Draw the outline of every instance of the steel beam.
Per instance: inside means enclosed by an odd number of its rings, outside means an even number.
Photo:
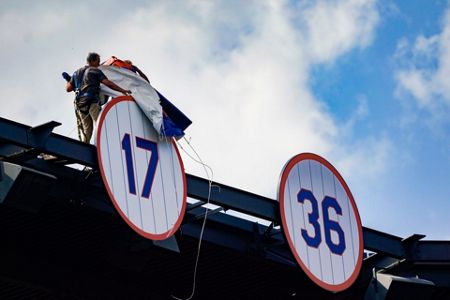
[[[34,128],[2,118],[0,118],[0,160],[8,160],[4,153],[10,153],[18,149],[39,151],[57,156],[74,163],[78,163],[95,168],[98,166],[95,146],[77,141],[51,132],[51,129],[58,123],[52,122]],[[405,258],[409,260],[429,261],[438,260],[450,261],[450,242],[433,243],[420,241],[421,235],[414,235],[409,240],[368,228],[363,227],[364,247],[368,250],[394,258]],[[277,200],[271,199],[219,183],[214,182],[213,185],[221,188],[211,190],[210,203],[220,206],[226,210],[230,209],[274,222],[276,224],[280,224],[280,220]],[[37,159],[26,160],[23,165],[60,177],[67,177],[82,178],[83,174],[79,171],[63,166],[59,166]],[[209,184],[208,180],[187,173],[187,190],[188,196],[205,202],[208,198]],[[93,178],[87,182],[93,188],[104,191],[104,186],[99,178]],[[254,222],[244,221],[250,225]],[[212,218],[223,214],[215,214]],[[235,221],[235,226],[240,222]]]
[[[268,228],[265,226],[222,213],[217,213],[213,214],[209,210],[203,238],[208,242],[245,253],[252,253],[257,255],[288,266],[293,267],[297,266],[291,253],[285,244],[279,245],[277,238],[267,238],[263,235],[255,236],[255,225],[259,232],[263,232]],[[181,234],[195,238],[199,238],[202,226],[202,220],[197,219],[197,215],[204,215],[207,209],[201,207],[188,211],[181,227]]]
[[[271,199],[222,184],[217,182],[213,182],[210,197],[210,203],[220,206],[227,210],[230,209],[268,220],[277,222],[279,221],[278,212],[278,202]],[[207,201],[209,189],[209,181],[194,175],[186,174],[187,179],[188,195],[190,197],[204,201]]]
[[[52,122],[36,127],[32,127],[15,122],[0,117],[0,144],[10,144],[28,149],[37,149],[38,151],[56,156],[60,158],[67,159],[74,163],[78,163],[92,167],[97,167],[97,158],[95,146],[88,144],[50,132],[48,131],[60,123]]]
[[[450,241],[419,241],[417,245],[416,251],[416,255],[414,257],[414,262],[441,263],[450,263]]]
[[[363,233],[364,247],[366,250],[373,251],[377,253],[397,258],[402,258],[405,254],[404,248],[402,244],[402,238],[372,229],[363,227]]]

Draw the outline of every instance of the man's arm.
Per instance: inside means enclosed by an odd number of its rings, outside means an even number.
[[[65,88],[67,92],[69,92],[74,91],[74,87],[72,85],[70,81],[66,83],[66,87]]]
[[[149,79],[147,77],[140,69],[135,66],[136,70],[140,76],[144,79],[149,83],[150,83]]]
[[[116,91],[120,92],[124,94],[131,94],[131,92],[132,91],[123,89],[111,81],[107,79],[104,79],[100,82],[112,89]]]

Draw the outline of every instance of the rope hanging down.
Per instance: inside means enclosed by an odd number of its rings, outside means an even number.
[[[198,159],[195,158],[183,148],[183,146],[177,141],[178,146],[194,161],[202,166],[208,179],[208,196],[206,204],[207,206],[210,202],[210,199],[212,186],[213,176],[213,170],[209,165],[205,164],[197,152],[188,140],[184,136],[183,138],[184,140],[194,153]],[[172,298],[178,300],[191,300],[194,296],[196,287],[196,283],[197,271],[200,254],[203,237],[205,227],[208,213],[208,209],[206,208],[204,216],[200,233],[194,270],[193,275],[193,280],[192,291],[189,297],[185,299],[179,298],[173,295],[171,295]],[[208,169],[210,172],[209,174]]]

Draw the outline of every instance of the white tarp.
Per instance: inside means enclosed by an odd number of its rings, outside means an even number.
[[[133,93],[131,95],[147,117],[150,120],[158,134],[161,134],[161,130],[163,117],[159,96],[151,85],[137,74],[127,69],[114,66],[106,66],[102,65],[98,67],[106,76],[110,80],[125,90],[129,90]],[[109,96],[116,97],[122,95],[122,94],[111,89],[102,84],[101,87],[101,92]]]

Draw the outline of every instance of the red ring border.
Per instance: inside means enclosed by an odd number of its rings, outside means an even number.
[[[109,101],[102,112],[98,123],[96,141],[97,154],[101,176],[110,198],[116,210],[121,216],[124,221],[136,232],[143,237],[153,240],[163,240],[173,235],[180,227],[185,214],[187,202],[187,188],[185,171],[183,162],[178,149],[174,141],[172,139],[172,144],[176,151],[181,168],[183,183],[183,204],[177,221],[172,229],[160,234],[152,234],[144,231],[133,224],[120,208],[109,186],[103,167],[103,163],[101,157],[101,146],[100,141],[104,120],[109,110],[115,105],[120,102],[127,101],[135,101],[131,96],[119,96]],[[169,236],[166,235],[171,232],[173,233]]]
[[[345,290],[353,284],[359,275],[362,265],[364,247],[363,249],[363,239],[362,226],[359,213],[351,191],[343,178],[334,166],[321,156],[311,153],[301,153],[291,158],[285,166],[284,166],[280,180],[278,194],[280,209],[280,216],[282,223],[282,230],[294,257],[302,269],[312,281],[321,287],[329,291],[336,292],[340,292]],[[336,177],[344,188],[354,211],[358,228],[359,247],[357,263],[351,276],[341,284],[335,285],[326,283],[315,276],[302,261],[298,254],[294,244],[289,234],[289,231],[286,220],[284,206],[284,192],[288,176],[295,165],[304,160],[313,160],[327,167]]]

